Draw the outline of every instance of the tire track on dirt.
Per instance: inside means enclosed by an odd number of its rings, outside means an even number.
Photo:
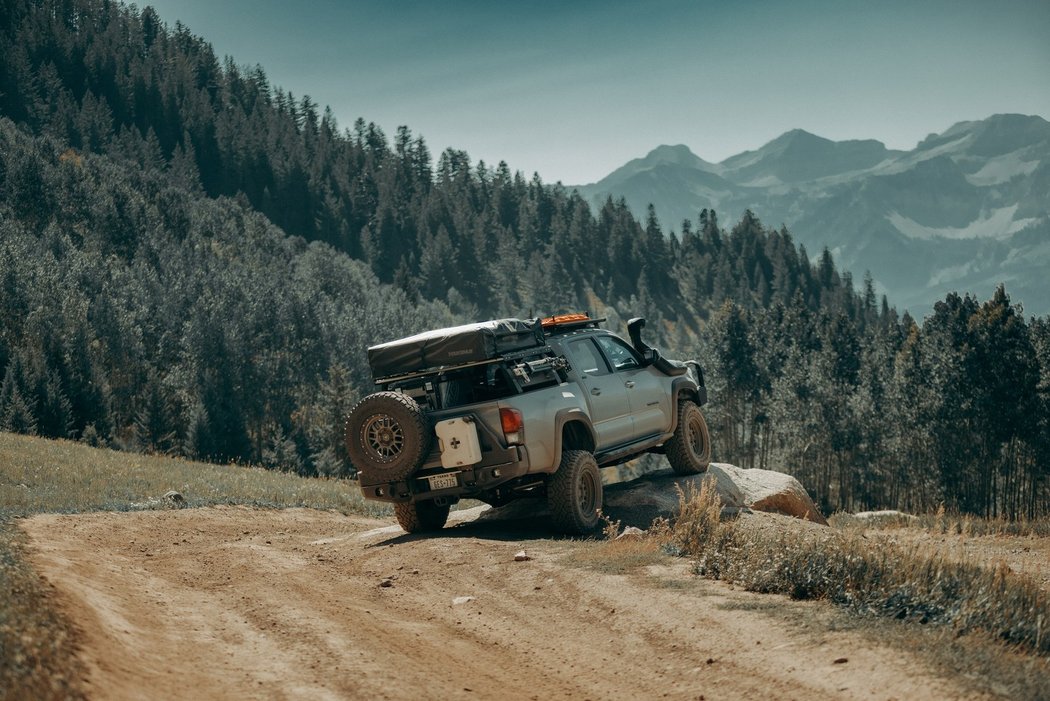
[[[964,696],[953,684],[922,671],[916,661],[870,644],[856,634],[791,632],[760,612],[726,608],[727,604],[772,600],[692,577],[684,560],[634,575],[604,575],[564,562],[574,549],[594,546],[543,536],[541,531],[496,523],[463,523],[428,538],[407,537],[387,522],[302,509],[279,511],[219,507],[194,510],[35,516],[22,522],[34,547],[33,565],[56,586],[65,612],[78,626],[91,697],[102,699],[168,698],[581,699],[627,698],[724,699],[745,697],[875,699]],[[533,559],[515,563],[513,554],[524,547]],[[849,664],[834,664],[843,649],[849,651]]]

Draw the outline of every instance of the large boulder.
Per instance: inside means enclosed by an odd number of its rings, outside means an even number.
[[[808,493],[798,480],[787,474],[768,470],[756,469],[744,469],[733,465],[721,463],[712,463],[709,469],[709,474],[714,474],[720,485],[724,482],[730,482],[742,493],[744,504],[753,510],[775,513],[791,516],[827,526],[827,521],[820,513]]]
[[[679,490],[687,494],[691,489],[699,491],[705,481],[713,484],[721,500],[724,515],[732,514],[743,508],[792,516],[823,525],[827,523],[800,482],[790,475],[769,470],[745,469],[727,463],[712,463],[705,474],[681,477],[669,471],[654,472],[630,482],[612,485],[606,487],[604,511],[610,518],[634,525],[641,521],[647,523],[659,516],[668,517],[678,510]]]
[[[705,481],[712,482],[721,500],[724,516],[748,509],[782,514],[824,525],[828,524],[802,485],[794,477],[774,471],[742,468],[722,463],[712,463],[706,473],[682,477],[669,470],[650,473],[634,480],[605,486],[603,512],[606,517],[623,525],[646,528],[658,517],[670,518],[678,511],[680,493],[689,494],[691,490],[699,491]],[[478,517],[478,521],[517,521],[534,523],[546,514],[545,502],[525,499],[501,507],[484,511]]]

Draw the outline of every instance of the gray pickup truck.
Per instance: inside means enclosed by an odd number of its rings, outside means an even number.
[[[598,528],[603,498],[599,468],[618,464],[647,452],[664,453],[676,473],[693,474],[707,470],[711,454],[708,429],[700,409],[708,397],[699,363],[670,361],[642,341],[643,318],[628,322],[629,343],[598,325],[601,320],[577,314],[533,320],[504,319],[432,331],[368,348],[369,362],[378,391],[365,397],[351,411],[346,422],[346,446],[365,498],[393,503],[399,524],[410,534],[443,528],[451,505],[463,498],[477,499],[497,506],[522,497],[546,498],[555,528],[567,534],[585,534]]]

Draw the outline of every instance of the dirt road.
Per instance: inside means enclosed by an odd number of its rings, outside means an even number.
[[[59,601],[81,632],[89,696],[99,699],[181,698],[428,699],[895,699],[963,697],[959,688],[926,672],[916,659],[871,644],[856,633],[828,632],[820,627],[821,607],[746,593],[689,575],[686,561],[671,559],[627,575],[604,574],[571,563],[573,553],[596,545],[552,538],[542,531],[496,523],[461,523],[429,538],[410,538],[389,522],[307,510],[275,511],[227,507],[191,510],[37,516],[22,523],[34,546],[34,566],[59,589]],[[772,600],[813,612],[810,624],[788,631],[782,619],[746,607]],[[531,559],[515,562],[515,554],[524,548]]]

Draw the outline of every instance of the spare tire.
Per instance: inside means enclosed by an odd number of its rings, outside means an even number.
[[[433,440],[433,432],[427,415],[413,399],[399,392],[377,392],[364,398],[350,411],[346,424],[345,436],[347,452],[352,464],[371,483],[400,481],[406,479],[418,469],[430,451]]]

